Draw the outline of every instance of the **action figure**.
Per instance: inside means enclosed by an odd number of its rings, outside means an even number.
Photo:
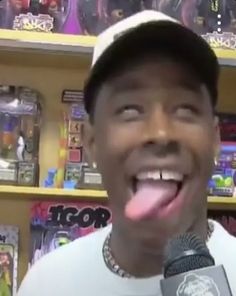
[[[111,24],[114,23],[115,23],[140,11],[141,11],[143,2],[142,0],[125,0],[127,1],[119,0],[109,0],[107,4],[107,12],[110,17]]]
[[[20,161],[24,161],[25,145],[24,133],[21,131],[20,130],[19,135],[17,142],[17,149],[16,153],[17,155],[17,159]]]
[[[108,0],[79,0],[78,9],[78,13],[81,27],[82,27],[83,34],[88,35],[96,35],[100,34],[108,25],[107,22],[106,5],[106,1]]]
[[[11,296],[11,292],[9,286],[8,286],[4,277],[4,271],[2,265],[0,265],[0,296]]]
[[[224,31],[229,31],[236,32],[236,1],[234,0],[188,0],[184,0],[182,6],[182,18],[185,25],[190,27],[195,26],[198,33],[204,33],[217,31],[220,33]],[[218,23],[220,20],[221,24]]]
[[[182,0],[154,0],[153,3],[153,5],[154,9],[162,12],[180,21],[182,21],[182,15],[181,17],[182,8],[184,1]],[[193,0],[187,0],[186,3],[188,3],[192,1]]]

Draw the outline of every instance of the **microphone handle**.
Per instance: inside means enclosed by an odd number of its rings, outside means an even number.
[[[161,288],[163,296],[182,296],[201,295],[224,296],[233,296],[232,291],[231,291],[224,267],[222,265],[218,266],[213,266],[191,271],[174,276],[161,280]]]

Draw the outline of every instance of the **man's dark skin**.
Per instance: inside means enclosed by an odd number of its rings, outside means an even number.
[[[193,69],[169,56],[155,54],[142,60],[127,61],[127,65],[123,67],[114,75],[104,82],[97,95],[93,114],[85,124],[84,135],[84,143],[91,162],[97,162],[108,196],[113,215],[113,227],[111,241],[112,252],[117,262],[124,270],[137,277],[148,277],[161,273],[163,261],[163,251],[168,239],[179,233],[193,231],[206,240],[207,234],[207,197],[206,190],[208,181],[214,167],[214,159],[217,155],[219,140],[218,125],[213,109],[210,96],[206,86],[198,78]],[[125,207],[132,194],[132,179],[142,168],[155,169],[174,169],[184,174],[185,178],[182,187],[184,191],[184,197],[175,211],[170,215],[143,219],[136,221],[127,218]]]

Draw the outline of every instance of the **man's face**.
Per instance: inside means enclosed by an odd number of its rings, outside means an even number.
[[[107,190],[113,215],[113,223],[131,236],[145,241],[149,245],[158,244],[177,232],[184,232],[191,228],[198,219],[204,218],[207,203],[206,196],[206,187],[212,171],[218,140],[218,128],[213,114],[209,95],[205,86],[201,84],[191,70],[187,67],[168,59],[161,59],[154,61],[143,61],[122,71],[115,77],[106,82],[98,95],[93,123],[85,129],[85,138],[90,156],[97,164],[103,178],[104,185]]]

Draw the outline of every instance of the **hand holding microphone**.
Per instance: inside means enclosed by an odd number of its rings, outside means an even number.
[[[179,236],[179,237],[170,241],[166,249],[166,258],[164,266],[164,278],[161,282],[162,296],[233,296],[229,284],[223,265],[216,266],[213,258],[210,254],[208,249],[204,242],[202,241],[196,236],[190,233]]]

